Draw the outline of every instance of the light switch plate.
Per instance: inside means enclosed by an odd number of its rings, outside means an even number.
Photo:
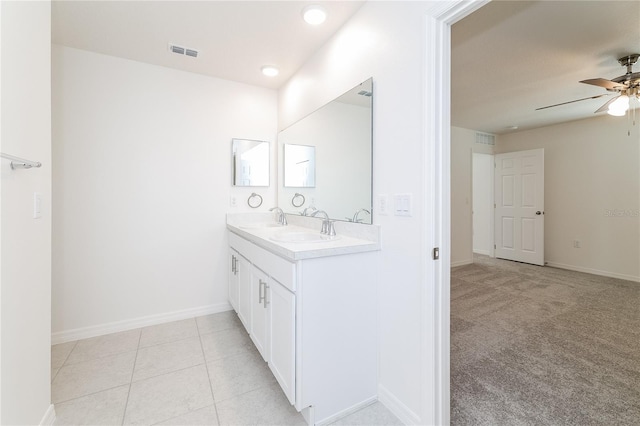
[[[397,216],[412,216],[412,194],[394,194],[394,214]]]

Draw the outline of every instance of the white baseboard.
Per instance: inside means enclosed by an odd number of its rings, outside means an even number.
[[[382,385],[378,385],[378,400],[406,425],[418,425],[422,424],[419,416],[405,405],[392,393]]]
[[[56,416],[54,406],[52,403],[48,408],[43,417],[40,423],[41,426],[53,426],[56,419]]]
[[[227,311],[233,308],[227,303],[219,303],[221,304],[210,305],[143,317],[80,328],[52,333],[51,338],[52,345],[62,343],[118,332],[185,319]]]
[[[558,262],[546,261],[545,264],[547,266],[563,269],[586,273],[613,278],[631,281],[634,282],[640,282],[640,277],[636,276],[621,274],[613,272],[594,269],[571,265],[559,263]]]
[[[378,397],[373,396],[369,398],[348,408],[337,413],[325,419],[316,422],[315,425],[320,426],[324,425],[328,425],[335,422],[372,404],[376,402]]]
[[[467,259],[469,260],[463,260],[459,261],[451,262],[450,267],[455,267],[467,265],[474,263],[472,259]]]

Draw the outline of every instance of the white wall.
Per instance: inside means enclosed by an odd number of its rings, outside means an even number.
[[[452,126],[451,131],[451,262],[452,266],[468,264],[473,262],[473,252],[472,183],[472,153],[493,154],[493,146],[476,143],[476,131]]]
[[[472,235],[473,252],[484,255],[492,255],[493,236],[494,206],[493,208],[494,158],[491,154],[473,153],[472,166],[472,195],[473,237]]]
[[[0,213],[0,262],[1,266],[0,285],[0,423],[6,425],[52,423],[54,412],[50,403],[51,254],[51,112],[50,93],[51,8],[49,2],[14,2],[2,1],[0,5],[1,22],[0,27],[0,85],[1,89],[0,118],[0,139],[2,152],[43,163],[41,168],[11,170],[9,161],[3,159],[0,165],[2,202]],[[34,191],[42,194],[42,218],[33,219]]]
[[[422,207],[428,204],[424,197],[435,197],[426,193],[426,178],[433,172],[423,167],[425,146],[424,121],[426,115],[423,95],[425,74],[423,59],[426,47],[426,11],[434,5],[426,2],[367,2],[358,12],[334,37],[307,62],[279,92],[279,128],[284,128],[369,77],[373,77],[374,90],[373,147],[373,195],[407,193],[413,194],[413,215],[409,217],[374,215],[374,223],[381,225],[382,248],[378,271],[378,289],[380,308],[379,398],[407,423],[426,424],[434,417],[433,406],[422,405],[422,401],[436,401],[432,393],[436,384],[424,382],[423,370],[433,379],[438,373],[435,368],[435,352],[422,352],[420,342],[422,331],[427,336],[435,327],[435,323],[422,323],[424,310],[434,303],[433,282],[424,283],[424,262],[430,255],[421,238],[425,226]]]
[[[626,118],[604,116],[505,135],[497,138],[496,153],[541,148],[545,149],[545,260],[549,265],[627,279],[640,282],[640,142],[639,125],[632,126]],[[573,240],[580,240],[581,248],[573,248]]]
[[[53,50],[53,133],[54,170],[53,265],[53,336],[55,341],[64,341],[175,318],[227,309],[227,250],[225,216],[226,211],[247,211],[246,198],[254,190],[264,196],[263,212],[275,204],[275,166],[269,188],[231,188],[231,139],[240,138],[270,141],[275,154],[277,95],[275,91],[54,45]],[[236,197],[237,208],[229,208],[231,196]]]

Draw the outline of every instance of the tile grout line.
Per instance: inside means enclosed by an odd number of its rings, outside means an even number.
[[[52,377],[51,378],[50,382],[50,386],[52,386],[55,379],[62,369],[64,367],[65,367],[68,360],[71,354],[76,347],[79,341],[80,340],[76,340],[74,345],[73,346],[73,347],[69,352],[62,363],[57,369],[56,374]],[[50,356],[51,358],[51,353]]]
[[[197,336],[188,336],[186,337],[181,337],[175,340],[171,340],[158,343],[155,343],[150,345],[139,347],[139,349],[145,349],[163,345],[168,344],[174,343],[194,338]]]
[[[196,318],[196,328],[197,330],[204,361],[205,369],[206,371],[213,402],[213,406],[216,414],[216,419],[219,426],[221,424],[219,416],[216,402],[211,381],[211,377],[209,372],[208,365],[203,345],[202,340],[202,336],[200,332],[200,327]]]
[[[118,385],[108,388],[95,391],[82,395],[68,399],[55,402],[55,404],[63,404],[78,400],[87,397],[99,394],[100,393],[108,391],[122,387],[127,385],[126,383],[124,384]]]
[[[69,352],[65,358],[61,366],[60,365],[60,369],[64,366],[65,366],[68,360],[71,355],[71,354],[76,348],[78,344],[79,340],[76,340],[76,341],[73,347]]]
[[[170,371],[165,372],[137,380],[135,382],[131,381],[132,385],[134,383],[139,383],[143,382],[160,377],[171,374],[184,371],[190,369],[204,365],[206,366],[206,360],[205,362],[188,366],[183,367]]]
[[[142,333],[142,328],[140,328],[140,332],[136,349],[136,355],[131,373],[131,376],[129,382],[129,386],[126,400],[123,413],[122,416],[122,420],[121,425],[124,425],[124,423],[128,406],[131,388],[133,381],[133,377],[135,370],[138,355],[139,351],[139,347],[141,339]]]

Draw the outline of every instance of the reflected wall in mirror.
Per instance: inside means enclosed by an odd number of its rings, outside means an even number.
[[[372,79],[368,79],[336,99],[280,132],[278,139],[279,164],[283,164],[282,172],[278,174],[278,204],[285,212],[295,214],[310,214],[314,208],[326,211],[330,218],[337,220],[371,223],[372,193],[372,104],[373,96]],[[287,177],[287,153],[291,145],[314,147],[315,171],[315,187],[290,186]],[[293,202],[296,193],[303,194],[305,201],[304,205],[297,207],[299,196]]]
[[[232,186],[261,187],[269,186],[270,151],[269,142],[263,141],[240,139],[232,139]]]
[[[288,144],[283,144],[284,154],[284,186],[291,188],[311,188],[315,187],[315,147],[311,146]]]

